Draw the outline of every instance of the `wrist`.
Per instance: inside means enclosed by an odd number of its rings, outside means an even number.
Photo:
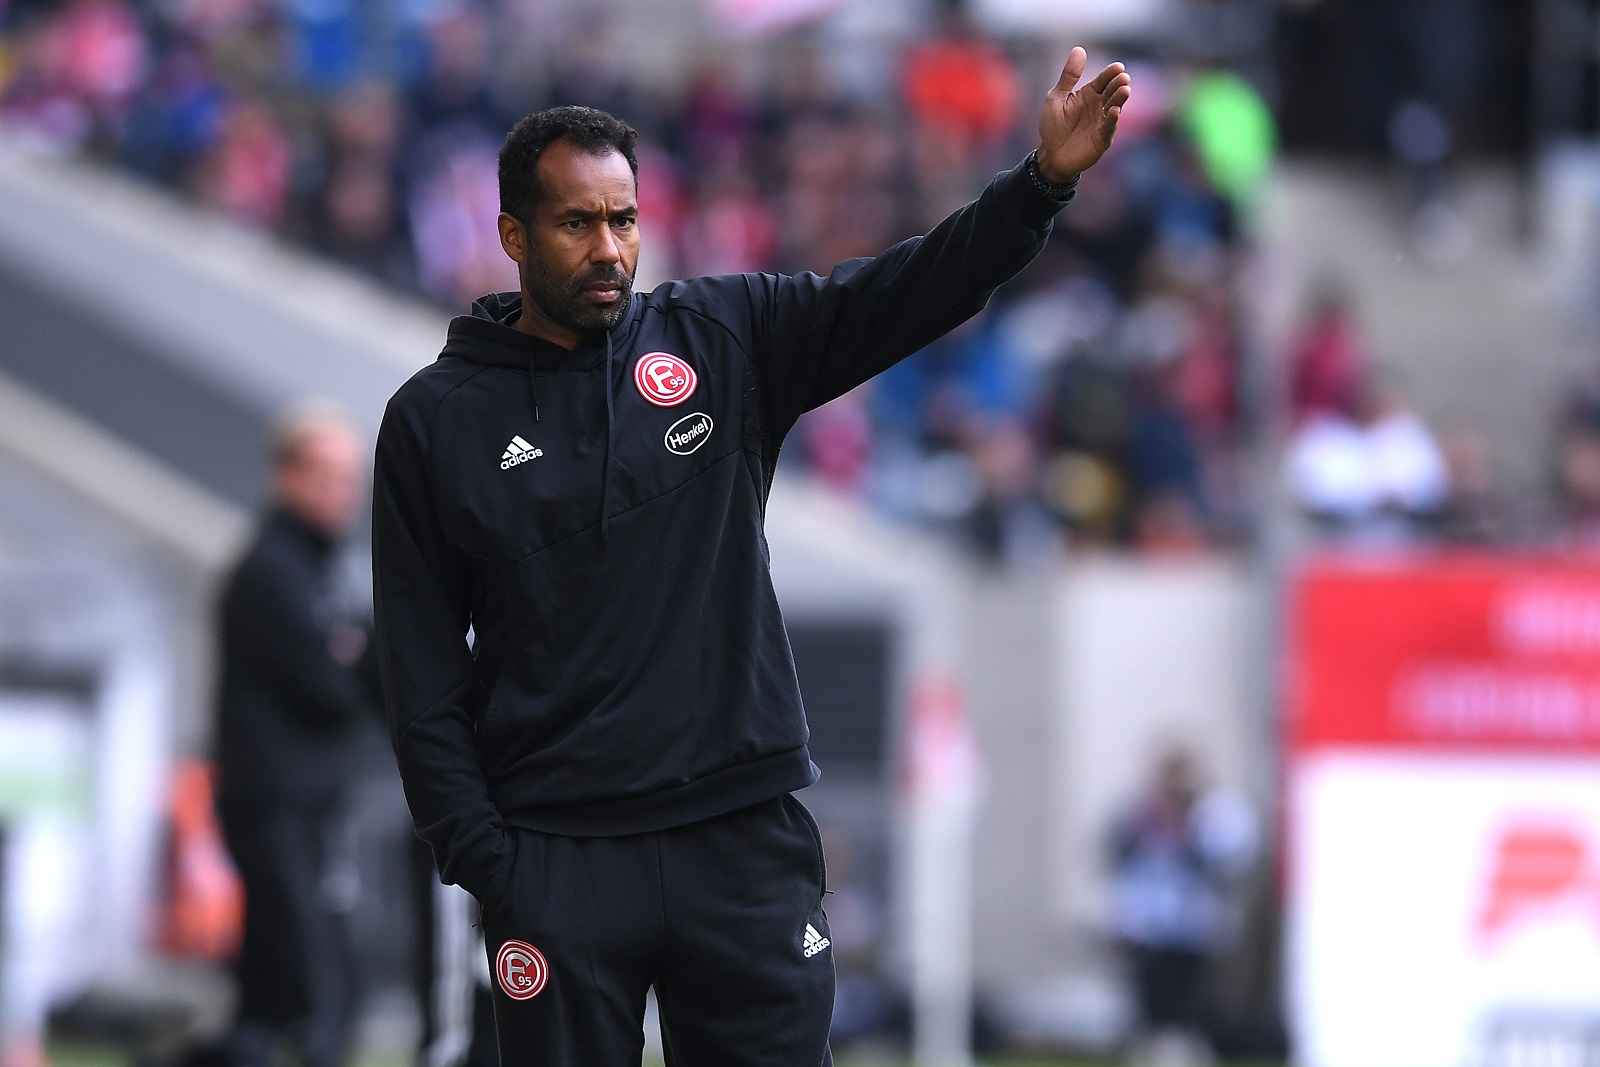
[[[1039,191],[1052,198],[1064,200],[1070,198],[1078,183],[1081,173],[1056,174],[1046,169],[1040,160],[1039,152],[1036,148],[1025,160],[1025,169],[1030,181]]]

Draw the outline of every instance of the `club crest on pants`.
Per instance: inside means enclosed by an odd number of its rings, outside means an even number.
[[[545,958],[537,948],[523,941],[512,939],[503,943],[496,956],[495,963],[496,978],[503,991],[514,1000],[526,1000],[536,996],[545,989],[549,976],[549,967]]]

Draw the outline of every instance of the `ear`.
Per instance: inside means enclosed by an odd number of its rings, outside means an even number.
[[[528,244],[526,229],[522,223],[511,214],[502,211],[497,218],[498,230],[501,244],[506,255],[520,266],[525,266],[527,262]]]

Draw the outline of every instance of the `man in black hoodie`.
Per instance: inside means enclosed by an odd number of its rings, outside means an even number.
[[[1109,148],[1130,82],[1117,63],[1079,89],[1087,57],[1075,48],[1040,117],[1040,148],[927,235],[821,276],[738,275],[667,283],[648,295],[631,293],[638,246],[634,131],[602,111],[564,107],[526,117],[509,135],[500,158],[501,244],[519,267],[522,292],[485,297],[452,324],[442,356],[399,389],[387,408],[377,446],[373,530],[378,639],[393,741],[417,832],[431,843],[443,878],[468,888],[482,905],[505,1066],[617,1067],[640,1062],[645,992],[656,988],[669,1064],[805,1067],[832,1062],[826,1045],[834,986],[820,842],[809,814],[790,794],[817,779],[789,647],[770,580],[762,519],[780,444],[800,415],[846,392],[969,318],[1040,250],[1078,175]]]
[[[362,439],[342,414],[323,406],[306,406],[283,415],[273,433],[273,508],[227,582],[221,602],[221,671],[217,746],[219,817],[247,896],[243,942],[235,967],[239,983],[236,1025],[228,1041],[229,1058],[240,1067],[268,1067],[281,1040],[294,1042],[306,1067],[335,1067],[343,1061],[356,998],[355,966],[337,903],[326,892],[333,832],[353,775],[358,723],[375,718],[376,685],[364,624],[340,610],[333,574],[337,548],[358,519],[365,477]]]

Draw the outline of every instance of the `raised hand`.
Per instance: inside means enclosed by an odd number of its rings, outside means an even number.
[[[1036,155],[1040,174],[1049,182],[1061,184],[1095,164],[1111,146],[1122,111],[1131,94],[1131,78],[1121,63],[1111,63],[1086,86],[1077,87],[1087,65],[1087,51],[1076,46],[1071,52],[1057,84],[1047,95],[1039,122],[1040,146]]]

